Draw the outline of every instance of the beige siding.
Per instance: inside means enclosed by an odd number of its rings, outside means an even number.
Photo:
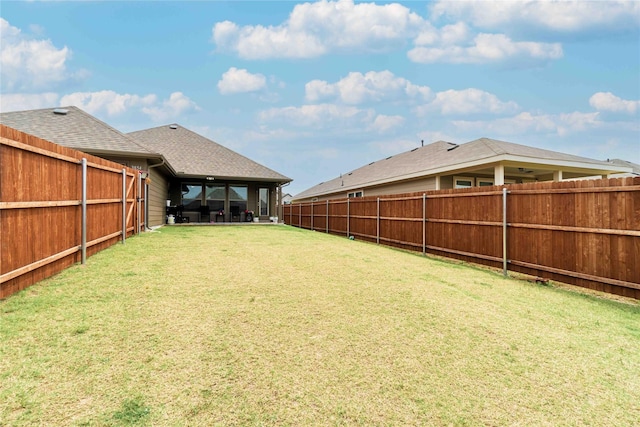
[[[395,183],[391,183],[386,185],[372,188],[364,188],[364,196],[374,196],[394,194],[412,193],[416,192],[427,191],[436,189],[436,181],[435,177],[431,177],[422,179]]]
[[[149,226],[156,226],[164,224],[166,213],[166,200],[169,199],[168,188],[168,183],[166,179],[162,174],[158,172],[157,168],[153,168],[149,170],[149,176],[151,180],[151,183],[148,190],[149,206],[148,212],[149,214]]]

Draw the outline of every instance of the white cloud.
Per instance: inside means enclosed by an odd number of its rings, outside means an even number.
[[[640,23],[640,3],[634,0],[620,1],[611,0],[607,1],[556,1],[521,0],[517,1],[440,1],[431,6],[431,15],[433,20],[443,16],[472,23],[475,27],[489,29],[515,29],[525,27],[541,28],[561,32],[574,32],[606,28],[612,30],[617,30],[623,28],[637,28]]]
[[[218,82],[217,86],[221,94],[225,95],[230,94],[252,92],[262,90],[266,85],[266,79],[264,75],[260,74],[253,74],[244,69],[239,69],[232,67],[222,75],[222,79]]]
[[[610,92],[597,92],[589,100],[590,105],[598,111],[621,112],[625,112],[631,114],[633,114],[640,109],[640,101],[624,100],[614,95]]]
[[[74,105],[93,115],[99,115],[116,116],[133,110],[137,110],[147,115],[154,121],[161,121],[174,118],[186,112],[199,110],[198,106],[181,92],[175,92],[171,94],[169,98],[159,102],[156,94],[150,94],[143,96],[132,94],[120,94],[110,90],[95,92],[79,92],[73,93],[63,96],[60,100],[60,105]]]
[[[384,133],[389,131],[402,125],[405,121],[404,117],[396,115],[395,116],[381,115],[377,115],[374,120],[370,127],[373,130],[380,133]]]
[[[169,99],[163,100],[161,106],[143,107],[142,109],[143,113],[147,114],[153,121],[159,121],[172,120],[181,115],[188,112],[201,110],[199,106],[181,92],[174,92],[170,95]]]
[[[236,52],[241,57],[247,59],[286,58],[309,58],[321,56],[331,51],[349,52],[354,51],[380,52],[404,43],[407,38],[414,37],[425,22],[422,18],[404,6],[396,3],[381,5],[370,3],[354,4],[353,0],[338,0],[299,4],[295,6],[287,21],[277,26],[253,26],[249,25],[241,27],[231,21],[217,22],[213,28],[213,40],[220,50]]]
[[[374,114],[372,110],[365,110],[350,106],[327,104],[318,104],[316,105],[305,105],[298,107],[273,108],[259,112],[258,119],[263,122],[272,122],[285,121],[291,125],[303,127],[308,126],[319,128],[329,128],[333,127],[337,124],[347,124],[360,126],[370,124],[374,118]]]
[[[395,76],[392,72],[386,70],[379,72],[371,71],[364,74],[357,72],[352,72],[346,77],[333,84],[319,80],[313,80],[305,85],[305,97],[307,101],[314,102],[323,99],[337,97],[346,104],[360,104],[366,102],[379,102],[385,100],[394,100],[406,97],[420,97],[427,100],[431,95],[431,91],[429,87],[415,85],[403,78]]]
[[[498,114],[513,113],[519,109],[518,105],[512,101],[502,102],[496,95],[474,88],[462,90],[449,90],[437,93],[433,101],[416,109],[417,115],[424,115],[431,111],[438,111],[445,115],[473,114],[484,113]]]
[[[491,34],[481,33],[474,38],[472,44],[468,46],[449,45],[435,46],[437,47],[418,46],[408,52],[407,56],[411,61],[419,63],[434,63],[438,62],[455,63],[484,63],[497,62],[514,59],[542,61],[558,59],[563,56],[562,46],[558,43],[545,43],[525,41],[514,41],[503,34]],[[418,42],[424,43],[424,40],[417,39]]]
[[[60,105],[73,105],[91,114],[96,114],[105,113],[110,116],[121,114],[131,108],[151,105],[155,103],[158,98],[154,95],[147,95],[142,97],[137,95],[125,94],[119,94],[110,90],[105,90],[97,92],[76,92],[63,96],[60,101]]]
[[[470,28],[464,22],[457,22],[459,23],[444,26],[440,29],[435,28],[430,24],[425,25],[414,40],[414,44],[418,46],[435,45],[453,45],[463,43],[469,40],[472,36]]]
[[[47,93],[31,94],[24,94],[20,93],[16,94],[3,94],[0,97],[0,112],[27,110],[55,107],[59,105],[58,102],[59,97],[58,93],[48,92]]]
[[[82,72],[74,75],[68,71],[66,65],[71,56],[71,51],[68,47],[58,48],[49,40],[34,40],[22,34],[21,30],[11,25],[4,19],[0,17],[0,33],[2,41],[0,48],[0,75],[3,87],[10,90],[21,89],[39,89],[54,83],[59,83],[75,77],[82,76]]]
[[[565,113],[556,115],[544,114],[535,115],[528,112],[523,112],[515,116],[486,121],[471,121],[463,120],[453,121],[452,124],[461,131],[464,131],[488,135],[519,135],[535,133],[544,134],[555,134],[564,136],[570,133],[578,132],[602,127],[605,124],[599,120],[599,113],[585,113],[579,112]]]

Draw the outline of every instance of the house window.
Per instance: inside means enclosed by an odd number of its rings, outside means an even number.
[[[267,188],[260,188],[259,191],[259,215],[264,216],[268,216],[269,214],[269,189]]]
[[[494,180],[493,179],[481,178],[477,178],[476,181],[478,187],[491,186],[495,185],[494,184]]]
[[[469,188],[473,187],[475,183],[475,179],[472,177],[454,177],[454,188]]]
[[[239,212],[244,212],[247,208],[247,195],[248,193],[247,186],[229,186],[229,198],[230,210],[233,214],[236,210]]]
[[[206,184],[206,203],[212,215],[216,214],[224,210],[224,206],[226,197],[226,186],[223,184]]]
[[[186,211],[197,211],[200,209],[202,197],[202,184],[182,184],[181,188],[182,192],[182,203]]]
[[[363,197],[363,191],[356,191],[358,192],[354,192],[348,193],[348,198],[352,198]]]

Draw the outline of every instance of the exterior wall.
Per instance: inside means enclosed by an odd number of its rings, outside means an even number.
[[[149,171],[149,177],[151,182],[148,188],[148,220],[149,226],[158,226],[165,223],[166,213],[166,200],[169,199],[168,182],[165,176],[159,172],[157,168],[151,168]]]
[[[436,189],[436,181],[435,177],[430,177],[422,179],[409,181],[405,182],[393,183],[377,187],[367,188],[364,191],[364,197],[373,196],[409,193],[434,190]]]

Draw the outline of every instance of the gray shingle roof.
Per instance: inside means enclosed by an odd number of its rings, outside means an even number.
[[[0,123],[21,131],[58,144],[92,154],[109,153],[119,153],[139,157],[159,157],[156,153],[152,152],[140,145],[130,137],[122,133],[96,118],[76,107],[70,107],[51,108],[0,113]],[[66,110],[66,114],[57,114],[53,111]]]
[[[632,168],[634,174],[640,175],[640,165],[632,162],[621,159],[610,159],[607,161],[611,164],[625,167],[629,167]]]
[[[260,180],[282,182],[289,182],[291,179],[249,159],[219,144],[181,126],[173,124],[129,133],[128,135],[135,139],[148,149],[162,154],[173,168],[179,175],[202,176],[212,176],[216,178],[226,178],[248,180]]]
[[[369,186],[377,182],[389,182],[395,179],[400,180],[404,177],[417,175],[426,176],[446,170],[455,170],[456,166],[475,161],[492,158],[503,155],[509,155],[528,158],[532,161],[546,161],[574,162],[593,165],[594,169],[611,169],[612,165],[606,162],[513,143],[485,138],[481,138],[470,142],[458,145],[444,141],[440,141],[371,163],[339,177],[312,187],[296,195],[293,199],[299,199],[328,194]]]

